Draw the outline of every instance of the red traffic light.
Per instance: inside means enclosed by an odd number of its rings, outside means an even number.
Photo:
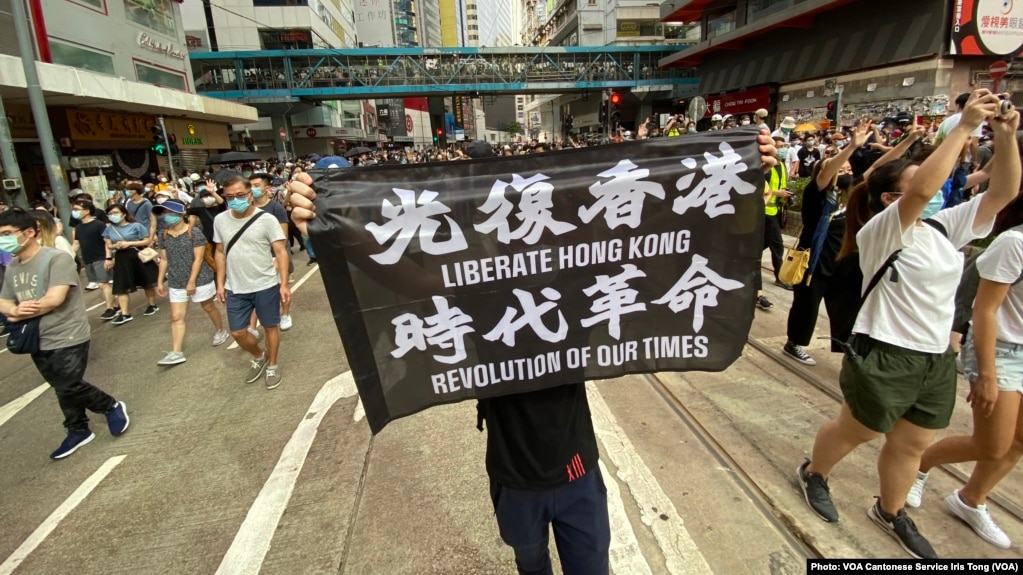
[[[618,93],[612,93],[610,96],[610,100],[611,104],[616,105],[620,103],[621,99],[621,95]]]
[[[441,129],[437,129],[436,132],[437,135],[439,136],[443,135],[443,130]]]
[[[837,104],[837,102],[833,100],[826,103],[827,110],[831,111],[835,109]]]

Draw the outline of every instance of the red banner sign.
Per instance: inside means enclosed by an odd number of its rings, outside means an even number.
[[[741,92],[710,96],[706,97],[707,105],[706,118],[718,113],[723,115],[729,114],[733,115],[750,114],[761,108],[768,109],[770,99],[770,88],[765,86]]]

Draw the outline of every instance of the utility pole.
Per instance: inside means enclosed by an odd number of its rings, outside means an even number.
[[[0,98],[0,158],[5,168],[5,179],[12,179],[18,182],[18,188],[7,193],[16,206],[27,211],[29,207],[19,166],[15,153],[13,142],[2,98]]]
[[[24,0],[12,0],[12,17],[24,71],[30,104],[39,139],[45,166],[59,216],[63,224],[64,234],[69,240],[71,236],[70,218],[69,189],[59,159],[58,151],[54,140],[42,90],[39,82],[32,36],[28,28],[27,17]]]
[[[172,151],[170,140],[165,125],[164,116],[159,116],[159,124],[163,135],[164,141],[166,147],[168,163],[171,175],[170,181],[176,183],[177,180],[174,168]]]

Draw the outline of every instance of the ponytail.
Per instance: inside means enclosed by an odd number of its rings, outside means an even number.
[[[836,259],[840,260],[849,254],[858,252],[856,236],[874,214],[871,208],[866,183],[862,182],[852,188],[846,201],[846,222],[842,247]]]

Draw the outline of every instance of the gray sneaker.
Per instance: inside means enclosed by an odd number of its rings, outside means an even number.
[[[875,504],[867,510],[868,517],[883,530],[894,538],[907,553],[918,559],[938,559],[937,555],[930,543],[919,531],[914,522],[909,518],[904,509],[900,509],[897,515],[889,519],[885,518],[880,508],[880,498],[876,498]]]
[[[182,352],[171,351],[166,354],[165,357],[157,362],[159,366],[171,366],[183,363],[186,361],[186,358]]]
[[[267,367],[266,370],[265,385],[267,390],[271,390],[277,388],[282,382],[282,375],[280,366],[273,367]]]
[[[807,504],[818,517],[827,522],[838,522],[839,516],[830,495],[830,490],[826,479],[819,474],[806,471],[810,462],[809,458],[797,468],[797,479]]]
[[[251,359],[251,364],[244,381],[247,384],[255,382],[262,374],[266,366],[268,359],[267,354],[264,352],[260,358],[256,359]]]

